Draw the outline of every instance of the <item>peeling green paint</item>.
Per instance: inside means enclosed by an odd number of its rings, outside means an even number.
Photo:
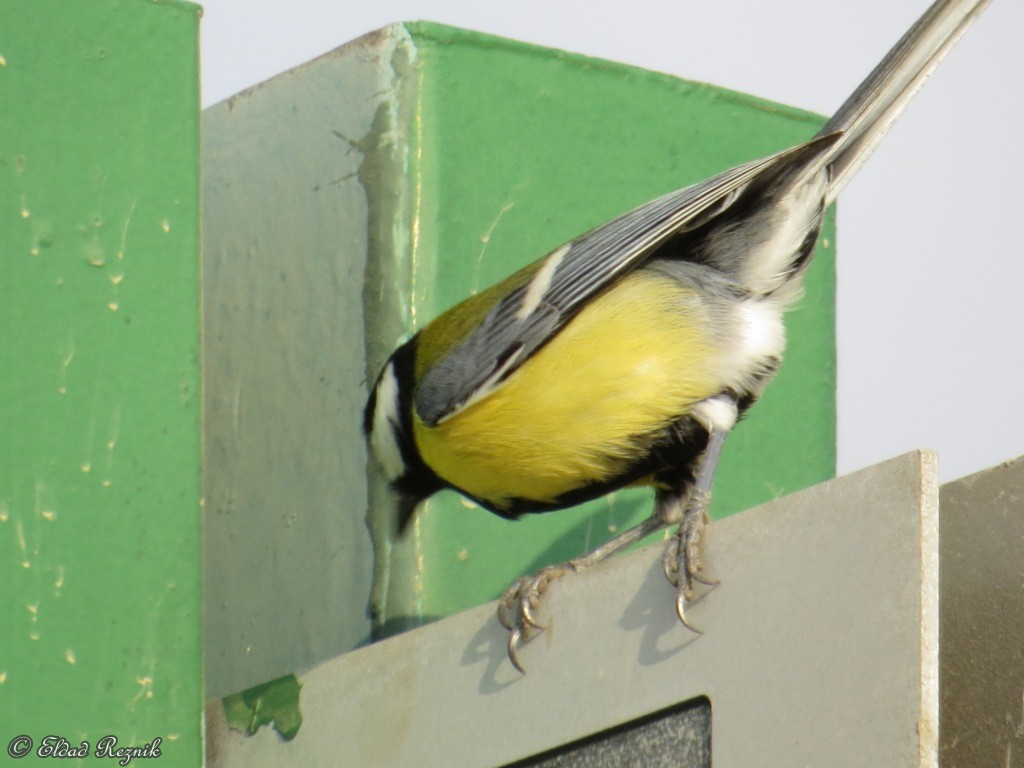
[[[294,674],[290,674],[222,699],[226,721],[230,727],[251,736],[267,725],[271,725],[284,741],[290,741],[297,735],[302,723],[299,698],[301,686]]]

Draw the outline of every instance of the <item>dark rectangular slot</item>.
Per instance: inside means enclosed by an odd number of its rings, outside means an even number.
[[[662,710],[507,766],[504,768],[711,768],[711,703],[706,697],[700,697]]]

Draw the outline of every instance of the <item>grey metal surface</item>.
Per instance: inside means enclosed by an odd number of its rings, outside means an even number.
[[[687,614],[705,633],[697,637],[678,624],[672,606],[673,592],[661,572],[660,545],[619,557],[583,575],[554,583],[542,614],[550,628],[520,651],[529,674],[518,676],[505,657],[505,636],[487,605],[327,661],[301,675],[304,724],[295,740],[285,745],[268,729],[250,738],[226,729],[218,707],[210,708],[211,765],[220,768],[275,766],[500,766],[575,741],[697,696],[707,695],[713,711],[712,751],[715,768],[820,766],[915,767],[936,766],[938,711],[938,495],[935,455],[916,452],[712,524],[708,537],[708,570],[722,582],[694,605]]]
[[[219,697],[335,656],[365,641],[371,628],[365,613],[373,565],[365,520],[368,494],[361,424],[367,366],[363,311],[367,248],[381,222],[375,219],[361,180],[369,145],[379,146],[380,115],[392,105],[393,55],[404,43],[399,26],[362,39],[206,110],[203,115],[204,365],[205,626],[208,699]]]
[[[1019,459],[944,485],[941,490],[941,611],[940,615],[941,661],[941,740],[940,761],[943,768],[1024,768],[1024,460]]]

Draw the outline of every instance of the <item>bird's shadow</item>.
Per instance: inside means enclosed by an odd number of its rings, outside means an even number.
[[[654,559],[635,588],[632,597],[616,622],[623,632],[642,632],[636,659],[641,665],[650,666],[660,663],[689,647],[701,637],[682,625],[674,610],[676,591],[663,574],[660,557]],[[515,670],[508,658],[508,632],[500,625],[495,614],[490,614],[464,647],[461,659],[462,666],[476,666],[482,662],[486,665],[480,677],[478,691],[482,696],[499,693],[522,679],[522,675]],[[687,605],[692,606],[702,601],[713,588],[702,587],[695,600]],[[545,636],[541,631],[533,640]],[[585,573],[573,578],[587,578]],[[553,643],[558,639],[548,638]]]
[[[470,638],[463,651],[461,662],[463,666],[475,666],[483,662],[487,665],[481,675],[478,687],[478,693],[483,696],[498,693],[522,679],[522,674],[515,670],[508,656],[508,633],[499,623],[496,615],[491,614],[481,625],[477,632]]]
[[[676,590],[665,577],[660,558],[656,558],[648,567],[641,582],[637,585],[632,598],[620,617],[618,623],[621,630],[629,632],[642,632],[637,659],[640,664],[648,666],[660,663],[685,649],[701,637],[682,625],[675,611]],[[703,600],[710,590],[705,587],[688,606],[696,604]]]

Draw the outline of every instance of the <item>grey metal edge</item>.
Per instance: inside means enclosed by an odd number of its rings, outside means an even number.
[[[711,700],[714,768],[821,766],[910,767],[938,765],[938,487],[935,455],[926,452],[909,454],[712,524],[707,539],[707,565],[722,582],[691,606],[690,617],[705,633],[697,637],[678,624],[672,608],[673,592],[660,571],[661,545],[647,547],[555,584],[547,595],[544,617],[550,628],[522,649],[527,675],[516,674],[505,657],[506,635],[494,618],[493,603],[332,659],[301,674],[304,724],[295,741],[284,743],[268,728],[249,738],[226,728],[218,705],[209,709],[210,764],[219,768],[274,766],[499,766],[703,694]]]

